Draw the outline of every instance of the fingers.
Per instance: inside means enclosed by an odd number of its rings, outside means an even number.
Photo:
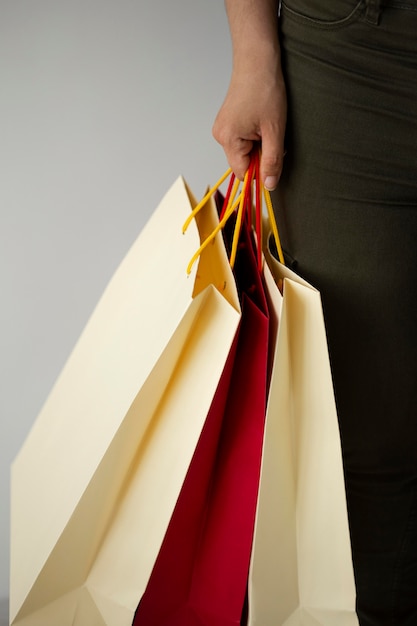
[[[286,103],[283,88],[279,87],[273,97],[265,98],[267,106],[260,107],[257,98],[254,103],[250,100],[229,95],[219,112],[214,123],[212,131],[214,137],[223,148],[229,164],[238,179],[243,180],[250,163],[250,155],[255,145],[260,144],[262,149],[260,169],[261,179],[267,189],[272,190],[276,188],[282,171],[284,151],[284,139],[286,119]]]
[[[276,188],[282,171],[284,155],[283,134],[277,130],[272,132],[263,133],[262,138],[262,148],[260,168],[261,179],[266,189],[272,191]]]
[[[269,134],[264,136],[261,141],[250,140],[239,138],[226,142],[220,141],[216,134],[215,128],[213,128],[213,134],[216,139],[222,146],[229,164],[238,179],[243,180],[245,174],[249,167],[250,159],[250,155],[254,147],[255,143],[260,143],[262,148],[260,167],[261,180],[265,186],[269,191],[273,191],[277,185],[282,171],[284,155],[284,146],[278,134]]]
[[[249,166],[250,158],[250,154],[253,148],[254,140],[242,138],[238,133],[234,131],[231,125],[224,123],[220,116],[217,117],[212,129],[212,133],[217,142],[222,146],[229,164],[237,178],[243,180],[245,174]]]
[[[249,167],[250,161],[250,155],[253,148],[254,142],[250,140],[239,139],[235,141],[233,145],[227,145],[223,146],[227,160],[230,166],[238,179],[243,180],[246,173]]]

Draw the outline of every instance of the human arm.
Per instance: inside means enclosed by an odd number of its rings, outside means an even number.
[[[233,56],[233,66],[230,84],[225,100],[216,118],[213,128],[213,136],[222,145],[229,163],[237,177],[242,179],[249,165],[249,155],[255,142],[261,142],[262,147],[261,168],[261,177],[267,188],[274,189],[281,173],[284,150],[284,139],[287,109],[285,87],[281,69],[280,47],[278,37],[278,0],[225,0],[232,42]]]

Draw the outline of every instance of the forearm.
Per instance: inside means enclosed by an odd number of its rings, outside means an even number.
[[[278,34],[278,0],[225,0],[225,4],[229,23],[233,50],[233,69],[237,74],[250,72],[257,67],[279,63],[280,57]]]
[[[278,0],[225,0],[233,47],[233,69],[229,88],[224,102],[216,118],[213,128],[213,135],[223,147],[229,162],[236,175],[242,179],[249,165],[250,155],[255,143],[262,145],[261,168],[261,177],[267,188],[272,189],[276,186],[282,166],[286,117],[286,99],[285,86],[281,68],[280,50],[278,36]]]

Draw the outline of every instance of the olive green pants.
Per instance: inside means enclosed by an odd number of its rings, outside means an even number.
[[[274,200],[284,248],[293,267],[322,292],[341,433],[357,594],[357,610],[362,626],[380,625],[405,626],[417,625],[417,0],[394,1],[362,0],[285,0],[281,6],[280,33],[289,106],[284,171]]]

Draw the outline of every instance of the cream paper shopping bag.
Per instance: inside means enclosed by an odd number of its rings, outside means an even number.
[[[213,206],[203,211],[184,236],[181,227],[195,203],[181,177],[170,189],[115,274],[95,310],[12,467],[10,623],[17,626],[130,626],[135,608],[145,588],[240,320],[238,297],[221,236],[205,250],[195,271],[187,277],[186,266],[202,240],[213,230],[217,217]]]
[[[266,249],[265,280],[279,316],[278,332],[268,404],[257,514],[249,580],[249,626],[356,626],[355,594],[339,433],[320,296],[319,292],[289,269],[278,263]],[[275,281],[283,281],[283,297],[279,294],[271,277],[271,271]]]

